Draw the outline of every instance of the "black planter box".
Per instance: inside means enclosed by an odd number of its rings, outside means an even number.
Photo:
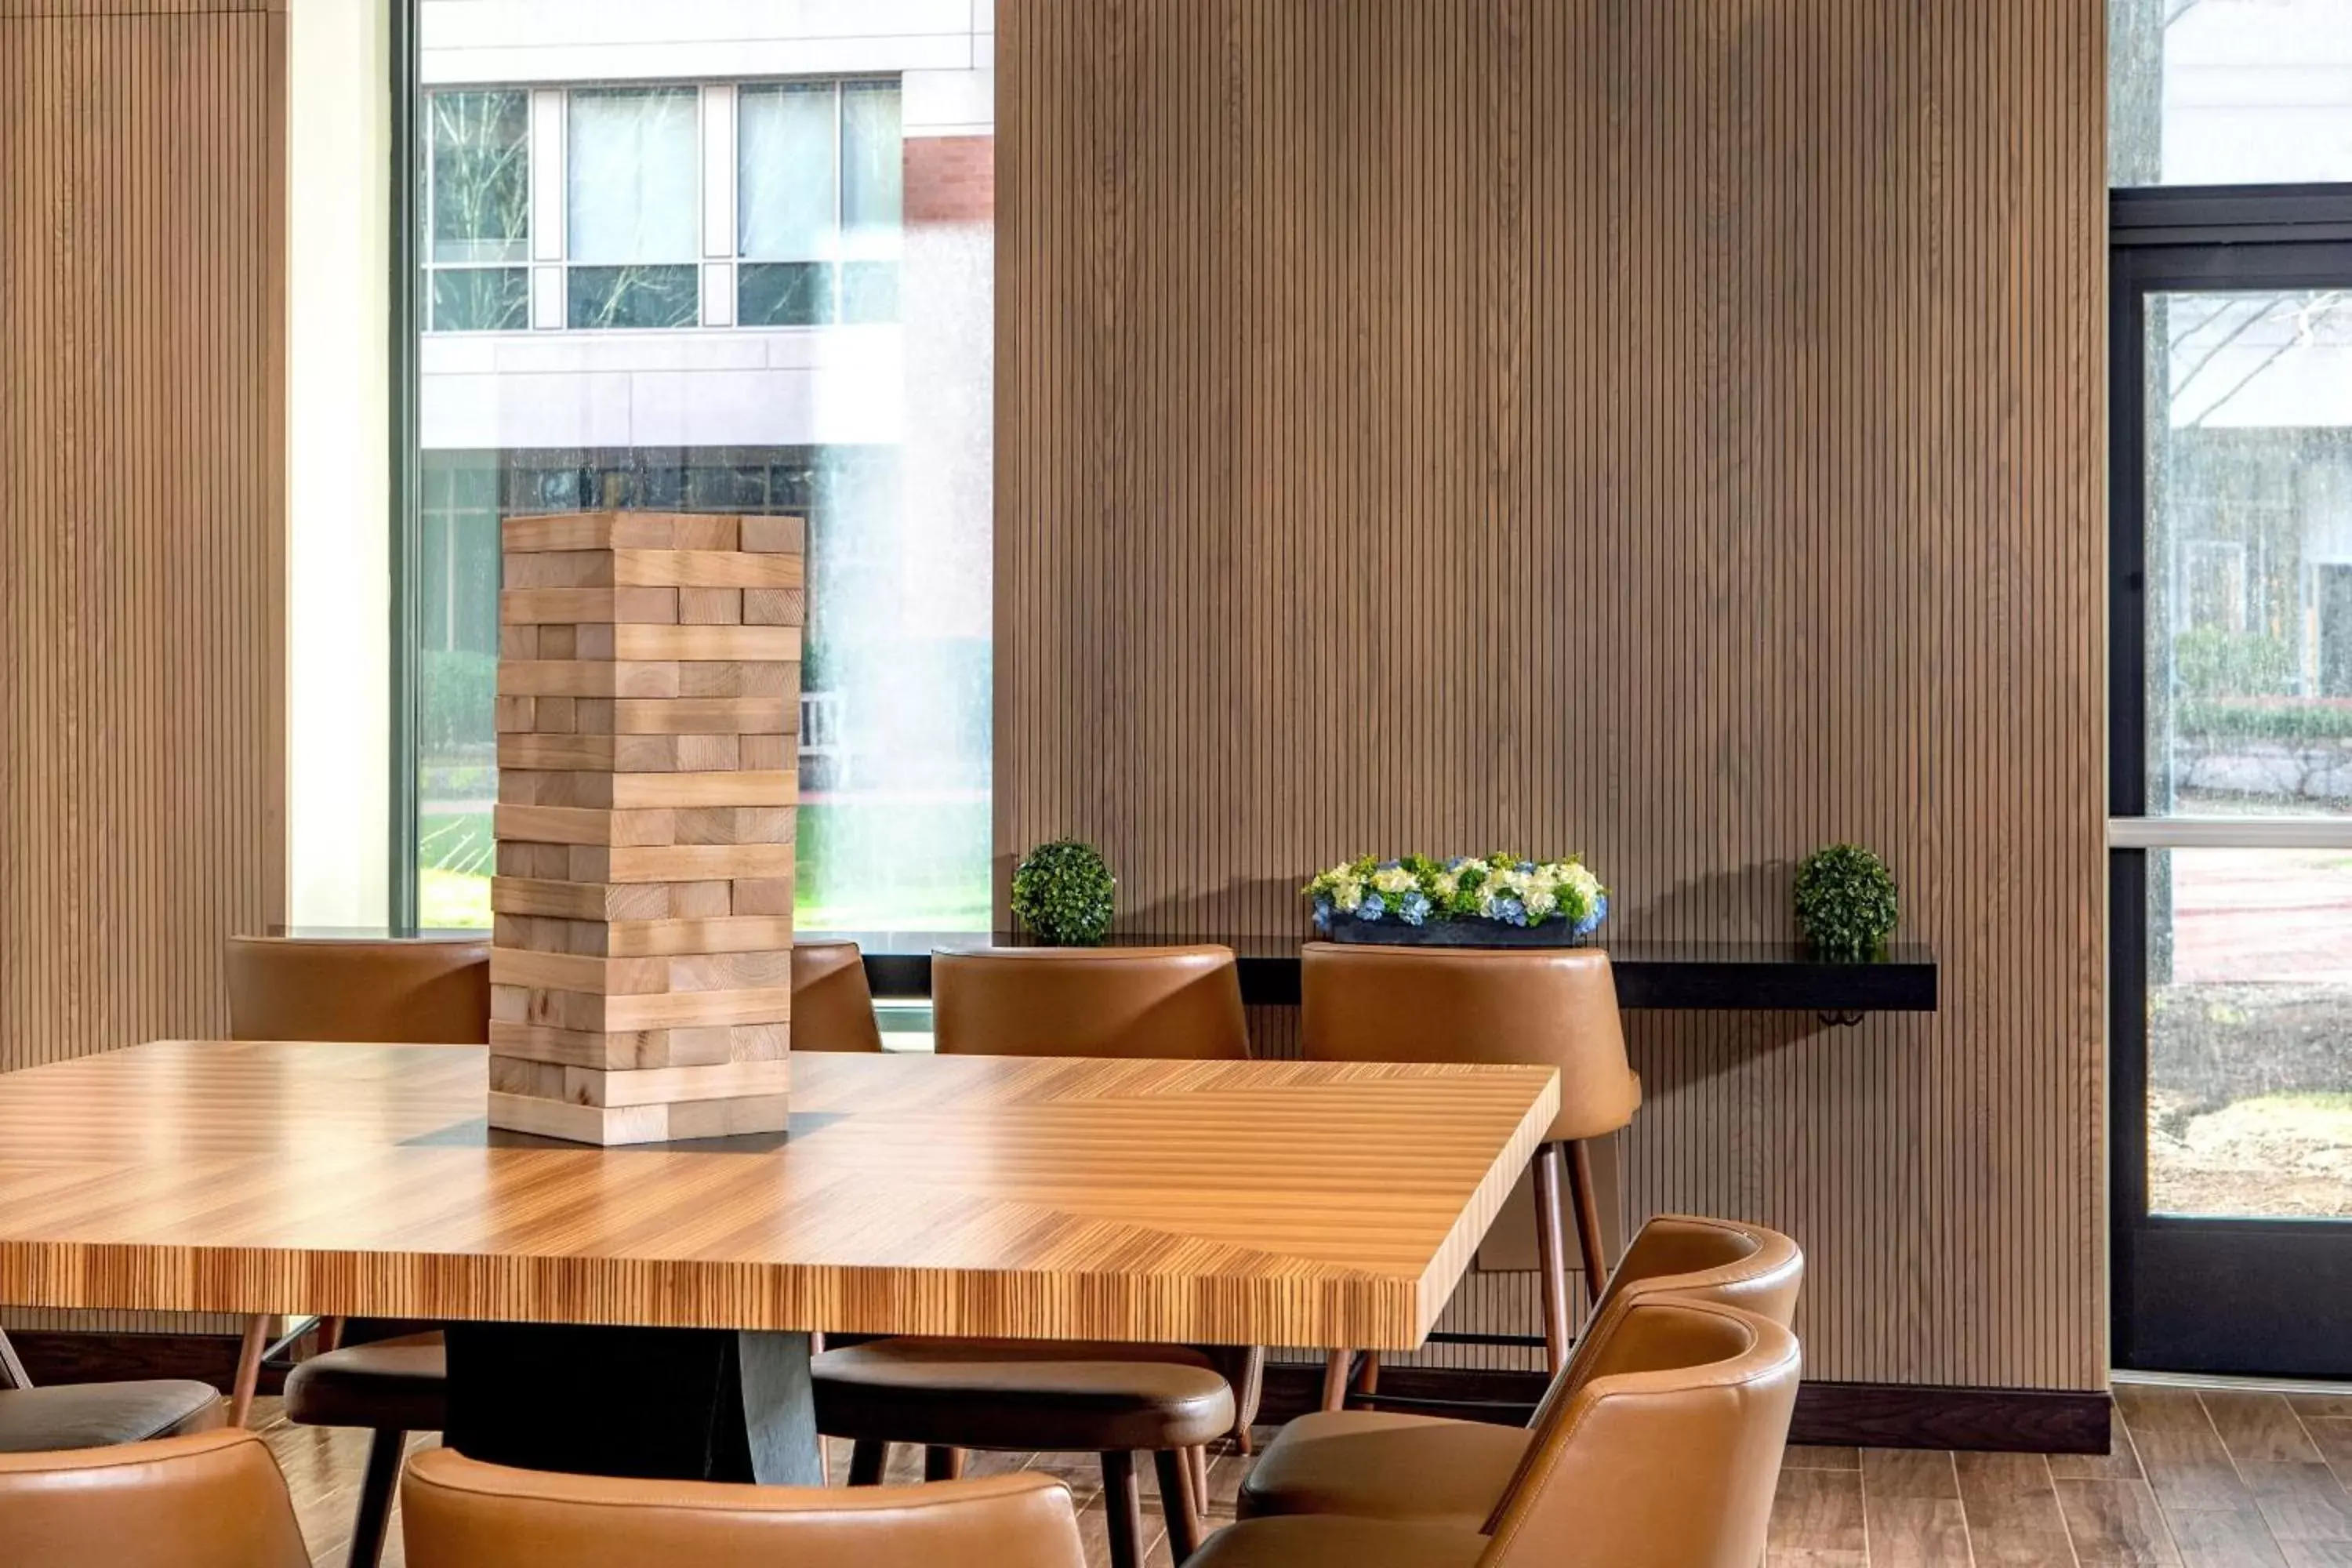
[[[1581,937],[1572,935],[1570,922],[1559,917],[1529,928],[1491,921],[1433,919],[1417,927],[1391,916],[1370,922],[1335,910],[1325,935],[1333,942],[1429,947],[1483,948],[1568,948],[1597,945],[1597,932]]]

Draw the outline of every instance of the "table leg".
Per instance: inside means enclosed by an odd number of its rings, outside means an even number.
[[[562,1325],[452,1323],[446,1329],[449,1373],[447,1446],[484,1461],[541,1470],[645,1479],[821,1484],[805,1334]]]
[[[799,1332],[746,1331],[738,1334],[741,1400],[746,1417],[753,1477],[763,1485],[823,1486],[822,1441],[816,1429],[810,1367],[810,1335]]]

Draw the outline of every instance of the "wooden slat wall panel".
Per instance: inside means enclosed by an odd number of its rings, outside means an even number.
[[[222,1032],[226,1020],[222,939],[283,919],[283,18],[257,6],[23,2],[0,6],[0,1069],[156,1037]]]
[[[1879,846],[1904,879],[1906,934],[1941,952],[1942,1012],[1841,1029],[1781,1016],[1639,1016],[1630,1030],[1649,1101],[1626,1146],[1626,1218],[1671,1208],[1750,1215],[1791,1229],[1813,1256],[1802,1326],[1816,1378],[2095,1388],[2105,1369],[2102,1223],[2103,43],[2099,7],[2020,0],[1639,5],[1465,0],[1340,7],[1310,0],[1028,0],[1000,14],[997,821],[1001,851],[1070,833],[1105,847],[1133,931],[1297,931],[1297,885],[1312,868],[1370,847],[1583,849],[1615,887],[1621,937],[1781,938],[1792,860],[1841,837]]]
[[[21,18],[64,17],[88,18],[279,12],[286,10],[286,0],[0,0],[0,20]]]

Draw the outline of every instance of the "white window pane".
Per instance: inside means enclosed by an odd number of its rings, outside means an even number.
[[[2352,816],[2352,293],[2315,290],[2158,292],[2147,298],[2147,812],[2153,816]]]
[[[854,83],[844,89],[842,139],[843,224],[855,237],[881,239],[895,247],[902,223],[903,155],[899,91],[896,84]]]
[[[581,91],[572,95],[568,120],[567,172],[569,259],[577,262],[627,263],[689,260],[698,256],[699,202],[697,95],[693,89]]]
[[[2149,1205],[2158,1214],[2352,1218],[2352,1062],[2340,1045],[2352,1023],[2352,864],[2332,850],[2198,849],[2150,852],[2148,858],[2147,1089]]]
[[[2119,186],[2352,181],[2352,0],[2109,0],[2110,181]]]
[[[529,193],[528,139],[528,95],[514,91],[460,91],[432,94],[427,110],[431,173],[430,260],[442,263],[499,262],[523,259],[527,250]]]
[[[788,260],[821,258],[835,255],[837,226],[836,147],[837,90],[832,84],[742,89],[739,112],[739,237],[741,255],[753,258]]]

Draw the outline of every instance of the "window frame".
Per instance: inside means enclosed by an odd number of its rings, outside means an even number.
[[[2352,819],[2209,817],[2151,813],[2148,783],[2147,473],[2144,301],[2152,292],[2292,288],[2325,283],[2352,259],[2352,184],[2327,186],[2209,187],[2148,185],[2114,188],[2109,195],[2109,499],[2107,836],[2110,909],[2108,967],[2110,1324],[2114,1363],[2122,1367],[2268,1375],[2312,1375],[2347,1354],[2309,1302],[2352,1289],[2352,1258],[2340,1241],[2352,1220],[2149,1213],[2147,1159],[2149,860],[2155,852],[2207,847],[2352,847]]]

